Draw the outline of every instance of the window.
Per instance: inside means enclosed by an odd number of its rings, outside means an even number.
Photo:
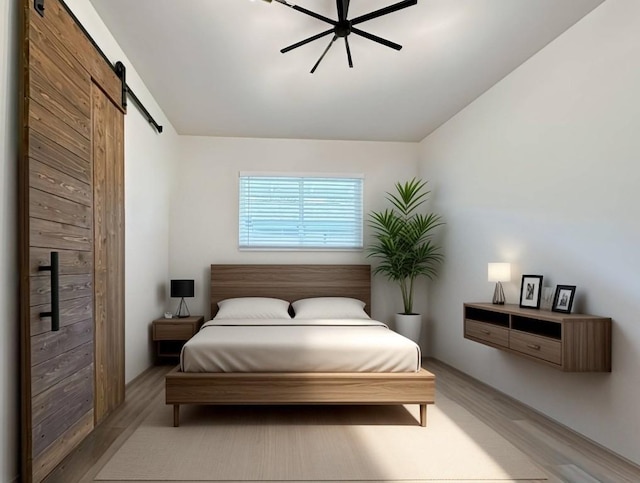
[[[323,175],[319,176],[290,176],[256,175],[240,172],[239,201],[239,248],[274,249],[357,249],[363,247],[363,212],[362,203],[363,178],[360,174],[343,177]]]

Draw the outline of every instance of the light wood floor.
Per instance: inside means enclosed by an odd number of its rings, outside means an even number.
[[[424,366],[436,375],[436,390],[453,400],[484,421],[529,456],[547,472],[550,482],[640,482],[640,468],[602,448],[501,393],[436,360],[426,360]],[[164,386],[164,375],[173,367],[169,366],[155,366],[130,383],[127,388],[125,403],[110,416],[46,479],[44,483],[89,483],[102,467],[136,428],[151,410],[150,402],[161,397]],[[464,461],[464,455],[459,456]]]

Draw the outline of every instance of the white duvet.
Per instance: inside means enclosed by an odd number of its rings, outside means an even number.
[[[184,345],[181,355],[181,369],[185,372],[417,372],[420,368],[421,356],[419,346],[412,341],[392,331],[384,323],[374,320],[352,319],[316,319],[312,320],[278,319],[214,320],[204,324],[201,330]]]

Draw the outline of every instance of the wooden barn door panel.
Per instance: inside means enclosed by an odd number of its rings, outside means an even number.
[[[38,41],[38,46],[44,49],[43,44],[61,45],[60,55],[66,60],[62,67],[66,70],[68,66],[79,66],[79,71],[84,70],[115,104],[120,107],[122,93],[120,80],[116,77],[111,67],[107,64],[60,2],[56,0],[47,0],[45,14],[43,18],[33,10],[33,0],[24,0],[25,8],[30,9],[27,20],[32,27],[31,40]]]
[[[32,176],[44,177],[45,184],[57,184],[67,193],[67,197],[72,195],[82,196],[86,204],[90,206],[92,202],[91,181],[91,162],[85,158],[77,156],[61,147],[57,142],[53,141],[33,130],[29,130],[27,141],[28,152],[27,156],[32,160],[42,161],[49,170]],[[74,178],[82,182],[83,189],[69,193],[70,188],[69,178]],[[74,190],[79,188],[74,185]]]
[[[58,0],[46,0],[44,17],[35,12],[32,0],[24,0],[24,19],[22,105],[22,152],[20,164],[21,286],[22,482],[40,482],[88,434],[98,422],[124,400],[123,207],[123,109],[117,104],[121,99],[121,82]],[[40,269],[51,264],[51,252],[59,253],[59,331],[52,330],[51,317],[41,313],[51,312],[51,274]],[[94,168],[94,155],[98,161],[98,172]]]
[[[94,272],[95,294],[95,312],[96,344],[95,348],[96,374],[95,418],[98,423],[124,399],[124,365],[120,363],[124,356],[124,323],[123,319],[124,307],[124,268],[124,166],[120,159],[123,148],[124,130],[122,115],[101,90],[95,86],[92,91],[94,170],[94,214],[96,221],[94,230],[95,250],[95,267]]]

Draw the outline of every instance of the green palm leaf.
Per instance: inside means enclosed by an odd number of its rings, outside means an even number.
[[[440,216],[433,213],[416,213],[417,209],[426,202],[430,191],[426,190],[427,181],[414,178],[408,182],[395,184],[396,193],[387,193],[387,199],[393,207],[380,212],[373,212],[369,214],[368,224],[373,231],[374,242],[367,248],[367,256],[378,259],[379,263],[373,270],[373,274],[383,274],[390,280],[399,284],[403,299],[404,313],[412,313],[413,295],[413,287],[415,279],[422,276],[432,279],[437,275],[437,268],[444,258],[440,247],[435,244],[432,239],[435,229],[444,224]]]

